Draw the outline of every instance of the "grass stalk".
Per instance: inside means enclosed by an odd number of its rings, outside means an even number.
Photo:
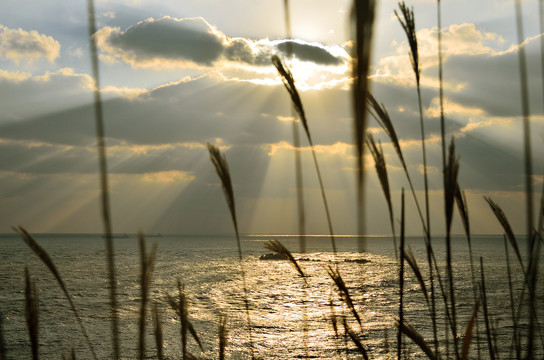
[[[488,312],[488,305],[486,288],[485,281],[485,277],[483,265],[483,259],[484,258],[480,257],[480,263],[481,285],[480,283],[481,289],[481,293],[483,309],[483,313],[486,332],[487,342],[490,360],[494,360],[496,358],[494,348],[492,341],[492,333],[490,321],[490,316]]]
[[[329,207],[322,177],[316,154],[314,145],[309,128],[302,102],[297,89],[295,83],[292,73],[284,63],[277,55],[272,55],[272,62],[280,75],[281,79],[291,98],[294,107],[300,119],[306,134],[308,142],[310,146],[320,188],[324,207],[326,215],[327,223],[331,240],[332,249],[335,255],[337,254],[336,244]]]
[[[425,137],[425,130],[424,125],[421,93],[420,84],[420,73],[418,47],[413,9],[409,9],[406,5],[404,1],[398,3],[403,19],[402,19],[395,9],[395,14],[403,29],[407,37],[410,48],[410,59],[416,80],[416,88],[417,92],[420,122],[420,126],[422,143],[423,167],[424,177],[425,199],[426,219],[427,235],[430,239],[430,214],[429,199],[428,182]]]
[[[403,304],[404,296],[404,275],[405,233],[405,211],[404,192],[403,188],[401,198],[401,221],[400,244],[400,260],[399,283],[399,323],[402,324],[404,323],[404,302]],[[397,334],[397,359],[400,360],[403,345],[401,327],[399,327]]]
[[[248,292],[247,288],[246,275],[243,263],[242,249],[241,244],[236,214],[235,201],[231,177],[229,167],[225,157],[216,146],[214,146],[208,143],[208,149],[210,154],[210,158],[221,181],[224,194],[231,216],[235,232],[239,259],[240,271],[242,276],[245,308],[248,328],[251,358],[255,359],[251,321],[250,316],[250,308]]]
[[[27,267],[25,265],[25,288],[24,292],[25,298],[25,318],[31,344],[32,360],[39,360],[39,309],[38,292],[35,283],[30,275]]]
[[[294,120],[292,123],[293,138],[293,142],[295,149],[294,153],[295,163],[296,188],[297,194],[297,210],[298,226],[299,248],[300,253],[306,253],[306,242],[305,219],[304,197],[303,180],[302,165],[300,149],[300,137],[298,124]],[[284,0],[284,14],[287,39],[292,39],[289,0]],[[287,54],[289,58],[292,56],[292,43],[287,41]],[[294,108],[291,106],[291,114],[294,119]]]
[[[47,251],[37,242],[27,230],[22,227],[14,228],[12,229],[19,234],[27,246],[33,251],[49,270],[55,278],[69,304],[70,308],[73,313],[80,328],[83,336],[88,346],[94,360],[98,360],[96,354],[85,327],[77,309],[74,304],[70,295],[67,287],[51,257]]]
[[[138,345],[139,353],[139,359],[142,360],[145,356],[145,329],[146,323],[149,288],[155,260],[157,248],[157,243],[154,244],[149,254],[147,254],[145,241],[143,233],[139,232],[139,243],[141,258],[140,294],[141,298],[140,304],[139,319]]]
[[[431,284],[431,299],[433,326],[433,334],[435,337],[435,344],[438,343],[437,335],[436,316],[436,306],[434,292],[434,281],[431,256],[433,256],[431,241],[430,209],[429,200],[428,181],[426,151],[425,132],[423,116],[422,102],[420,84],[420,74],[418,46],[413,9],[409,9],[406,5],[404,1],[398,3],[403,19],[395,10],[395,14],[405,33],[410,47],[410,58],[416,81],[416,85],[420,123],[420,127],[422,144],[423,171],[424,179],[425,201],[425,225],[426,223],[425,231],[428,259],[429,273]]]
[[[219,342],[218,350],[219,352],[219,360],[225,360],[228,332],[227,327],[226,316],[224,315],[220,315],[219,318],[218,332]]]
[[[353,129],[356,148],[357,192],[357,200],[358,232],[359,236],[365,234],[364,227],[364,149],[365,135],[367,123],[367,109],[366,98],[369,91],[369,85],[368,78],[370,67],[372,44],[373,27],[375,14],[375,0],[354,0],[352,10],[352,37],[355,43],[352,49],[351,57],[352,61],[352,87],[354,123]],[[364,251],[366,247],[364,237],[359,237],[359,250]]]
[[[4,328],[3,323],[4,319],[4,315],[0,312],[0,360],[6,360],[6,352],[7,352],[4,334]]]
[[[516,358],[517,360],[521,359],[521,346],[518,331],[518,323],[516,314],[514,298],[514,294],[510,262],[510,259],[506,237],[504,235],[504,242],[506,261],[507,268],[508,288],[509,292],[510,308],[512,319],[512,327],[513,331],[512,338],[512,344],[510,347],[511,350],[514,349],[516,353]]]
[[[94,5],[93,0],[88,0],[87,5],[91,59],[93,72],[94,83],[94,94],[95,120],[100,174],[101,192],[101,211],[106,241],[106,246],[110,299],[111,325],[113,353],[114,360],[120,359],[120,350],[119,327],[115,267],[111,217],[107,169],[105,137],[102,102],[100,90],[98,59],[96,40],[94,36],[96,32],[96,25]]]
[[[155,342],[157,353],[157,360],[164,360],[163,349],[163,340],[162,323],[159,311],[156,302],[153,305],[153,314],[154,334]]]

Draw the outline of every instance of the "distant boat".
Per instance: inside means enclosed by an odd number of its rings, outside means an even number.
[[[111,238],[129,238],[128,234],[124,233],[125,234],[111,234]],[[106,235],[102,235],[102,238],[106,238]]]
[[[158,234],[149,234],[143,235],[148,238],[153,237],[162,237],[164,236],[160,233],[156,233]]]

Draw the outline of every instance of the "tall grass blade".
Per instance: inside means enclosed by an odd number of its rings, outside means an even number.
[[[484,269],[483,268],[483,259],[484,258],[480,257],[480,264],[481,282],[480,287],[481,285],[481,292],[483,309],[483,313],[486,332],[487,342],[489,354],[489,358],[492,360],[496,359],[494,347],[492,341],[492,331],[490,321],[490,316],[488,310],[487,292],[486,290]]]
[[[367,109],[366,98],[369,91],[369,84],[368,80],[371,58],[373,27],[375,15],[375,0],[353,0],[352,15],[351,21],[352,27],[352,39],[354,39],[354,44],[351,55],[352,63],[352,85],[354,130],[354,140],[356,147],[357,189],[358,234],[361,235],[365,234],[364,227],[364,146],[367,123]],[[359,251],[365,251],[365,238],[359,237]]]
[[[389,183],[385,158],[383,154],[383,150],[380,143],[378,148],[375,142],[372,134],[368,134],[366,139],[367,147],[369,148],[374,160],[375,164],[376,171],[388,206],[389,217],[394,243],[395,253],[397,260],[398,258],[397,245],[394,222],[393,210],[390,187]]]
[[[4,334],[4,328],[3,324],[4,318],[3,314],[0,311],[0,360],[6,360],[6,355],[7,351],[6,346]]]
[[[154,331],[155,343],[157,351],[157,360],[164,360],[163,349],[163,337],[162,324],[160,314],[156,303],[154,303],[153,308],[153,317]]]
[[[536,269],[533,265],[537,263],[535,251],[535,245],[532,234],[533,230],[533,192],[532,185],[533,179],[530,116],[527,65],[526,60],[525,49],[522,45],[524,41],[524,35],[521,4],[520,0],[516,0],[515,5],[518,45],[521,102],[523,118],[524,163],[525,171],[525,189],[526,211],[526,227],[529,267],[527,271],[528,278],[529,302],[529,324],[527,338],[527,353],[526,357],[530,359],[533,358],[535,338],[535,319],[533,314],[536,314],[536,278],[537,273]]]
[[[404,265],[405,243],[405,211],[404,192],[403,188],[401,199],[401,216],[400,251],[401,255],[400,256],[399,290],[400,294],[399,307],[399,323],[404,323],[404,302],[403,304],[404,296]],[[403,345],[402,338],[402,332],[399,326],[397,336],[397,359],[400,360]]]
[[[139,358],[140,360],[144,359],[145,353],[145,329],[146,323],[149,288],[155,260],[157,248],[157,244],[155,242],[149,254],[146,253],[146,246],[144,236],[141,231],[139,234],[139,242],[141,258],[140,294],[141,298],[139,316],[139,333],[138,340]]]
[[[219,360],[225,360],[228,332],[227,327],[226,316],[224,315],[220,315],[219,320],[218,330],[219,338]]]
[[[437,359],[436,355],[431,348],[424,339],[422,335],[414,328],[409,324],[405,323],[401,323],[397,321],[397,325],[401,331],[403,333],[415,343],[425,354],[428,358],[433,360]]]
[[[95,81],[94,94],[95,119],[99,160],[100,177],[101,187],[101,211],[106,241],[106,246],[110,300],[111,324],[113,354],[114,360],[120,359],[120,348],[119,329],[117,296],[113,241],[112,236],[112,225],[111,221],[109,191],[107,171],[106,150],[102,103],[100,89],[98,59],[96,40],[94,36],[96,30],[94,4],[93,0],[87,0],[91,60],[92,64],[94,83]]]
[[[245,271],[243,263],[242,250],[236,214],[235,201],[229,167],[225,157],[215,145],[207,144],[210,155],[210,158],[221,181],[223,190],[227,204],[229,208],[235,231],[239,260],[240,270],[242,277],[243,285],[244,299],[248,328],[250,347],[251,358],[255,360],[252,330],[248,292],[247,288]]]
[[[497,219],[503,228],[508,239],[513,249],[522,269],[525,269],[517,243],[517,241],[509,222],[505,214],[499,205],[492,200],[492,199],[488,197],[484,197],[484,198],[491,208]]]
[[[515,349],[516,353],[516,359],[521,359],[521,346],[518,331],[518,324],[515,307],[514,294],[512,278],[512,273],[510,263],[510,259],[507,242],[506,236],[504,236],[504,242],[506,262],[507,268],[508,288],[509,292],[510,308],[512,319],[512,332],[513,330],[512,339],[512,345],[509,349]]]
[[[39,314],[38,292],[35,283],[31,278],[27,267],[25,265],[25,288],[24,292],[25,298],[25,311],[24,313],[31,344],[32,358],[34,360],[39,360]]]
[[[334,302],[332,294],[332,290],[329,296],[329,307],[331,326],[332,326],[335,337],[335,339],[339,340],[338,318],[334,306]]]
[[[336,256],[336,245],[330,212],[321,173],[316,154],[314,145],[308,125],[301,99],[296,88],[293,76],[289,69],[277,55],[272,55],[272,62],[280,75],[281,79],[291,98],[294,107],[301,121],[306,134],[308,142],[310,146],[315,167],[319,183],[329,231],[333,251]]]
[[[465,360],[469,358],[468,357],[471,341],[472,341],[474,324],[477,317],[479,306],[479,302],[476,302],[474,306],[473,312],[471,317],[467,325],[463,339],[462,349],[461,354],[461,360]]]
[[[72,300],[65,283],[52,259],[46,250],[42,247],[38,243],[27,230],[22,227],[17,228],[13,227],[13,230],[18,233],[27,245],[38,257],[46,266],[56,279],[60,287],[70,306],[70,308],[73,313],[80,328],[83,336],[91,352],[93,359],[97,360],[97,357],[87,332],[84,326],[80,316]]]

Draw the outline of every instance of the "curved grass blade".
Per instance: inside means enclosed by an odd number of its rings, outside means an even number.
[[[509,222],[505,214],[499,205],[493,201],[490,197],[484,197],[484,198],[491,208],[495,215],[497,219],[503,228],[508,239],[513,249],[522,269],[525,269],[517,243],[517,241]]]
[[[375,164],[376,171],[388,206],[389,217],[394,243],[395,255],[398,260],[397,242],[395,232],[393,210],[390,187],[388,177],[387,169],[385,161],[385,158],[383,154],[383,150],[380,143],[378,148],[375,142],[373,136],[369,133],[366,140],[367,147],[369,148],[374,160]]]
[[[466,329],[465,332],[463,340],[461,356],[461,360],[465,360],[468,359],[468,356],[471,342],[473,333],[473,329],[477,315],[479,307],[479,302],[477,302],[474,306],[473,312]]]
[[[397,325],[403,333],[411,339],[414,343],[420,347],[420,348],[425,354],[429,359],[433,360],[437,359],[436,355],[424,339],[422,335],[410,325],[406,323],[401,323],[397,321]]]
[[[412,270],[421,289],[423,295],[428,306],[430,306],[429,299],[429,295],[421,272],[416,260],[415,256],[409,246],[404,253],[404,258]]]
[[[280,241],[276,240],[271,240],[264,243],[264,247],[269,250],[274,252],[285,256],[293,266],[301,277],[303,278],[306,285],[308,285],[307,281],[307,277],[303,270],[298,263],[291,253]]]
[[[329,265],[326,269],[329,275],[336,285],[340,297],[348,307],[357,321],[360,327],[362,332],[362,322],[358,313],[356,309],[353,301],[350,295],[349,290],[346,285],[338,270]]]
[[[69,293],[65,283],[52,259],[45,249],[38,244],[38,243],[27,230],[22,227],[15,228],[14,226],[13,230],[18,233],[27,245],[38,257],[46,266],[56,279],[64,295],[67,300],[79,326],[83,336],[91,352],[93,359],[97,360],[97,357],[89,337],[78,312]]]
[[[343,324],[345,331],[349,336],[352,341],[356,346],[359,351],[365,360],[369,360],[368,353],[358,336],[354,331],[347,323],[346,319],[343,319]]]

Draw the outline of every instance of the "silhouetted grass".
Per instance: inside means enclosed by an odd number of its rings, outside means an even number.
[[[428,359],[468,359],[474,337],[479,338],[478,321],[483,319],[489,359],[498,358],[497,324],[490,310],[482,257],[480,260],[480,281],[476,281],[473,261],[470,222],[467,202],[458,182],[460,163],[453,138],[446,157],[445,126],[443,102],[440,0],[438,0],[438,41],[443,177],[446,235],[446,261],[445,274],[440,271],[431,243],[429,196],[423,115],[420,85],[420,67],[414,13],[404,2],[399,3],[400,14],[395,13],[408,39],[412,67],[416,78],[423,157],[426,217],[423,217],[396,131],[386,109],[370,95],[368,81],[375,2],[368,1],[354,1],[352,15],[352,33],[355,41],[352,55],[354,115],[354,143],[356,148],[358,225],[359,236],[364,234],[363,220],[364,142],[369,147],[386,201],[396,254],[397,250],[393,204],[384,153],[380,142],[376,143],[372,135],[366,135],[366,119],[368,111],[377,120],[390,140],[401,163],[410,186],[423,228],[428,266],[427,275],[420,268],[412,251],[405,243],[405,201],[403,188],[401,200],[399,276],[399,297],[397,327],[397,356],[399,360],[409,352],[410,344],[416,345]],[[544,225],[544,195],[541,208],[538,229],[534,231],[532,223],[532,169],[527,86],[524,53],[520,47],[520,68],[522,107],[524,121],[527,212],[528,257],[524,264],[512,227],[500,206],[489,198],[485,199],[504,230],[510,313],[512,320],[512,350],[517,358],[534,359],[536,333],[541,330],[538,322],[535,295],[541,242]],[[115,268],[108,191],[105,139],[99,83],[97,50],[92,34],[96,33],[93,0],[88,0],[89,30],[95,90],[95,108],[101,188],[101,209],[106,240],[110,302],[111,333],[114,359],[120,358]],[[337,265],[325,268],[343,305],[341,310],[350,312],[337,315],[332,294],[329,301],[331,327],[337,343],[341,341],[341,327],[344,333],[344,348],[348,357],[348,341],[352,342],[363,359],[372,359],[372,349],[365,345],[364,324],[353,293],[361,289],[348,287]],[[453,276],[455,263],[451,247],[451,233],[456,205],[467,238],[473,296],[472,312],[466,324],[463,335],[459,338],[457,312],[457,296]],[[217,147],[207,144],[210,158],[220,179],[235,231],[249,337],[251,359],[255,358],[248,291],[237,219],[232,179],[226,158]],[[278,56],[273,56],[272,60],[290,96],[291,101],[304,129],[310,145],[321,191],[335,257],[337,249],[324,187],[303,105],[291,72]],[[409,265],[426,302],[433,329],[433,340],[426,340],[416,327],[406,322],[405,283],[407,276],[405,262]],[[146,356],[145,341],[149,291],[156,252],[156,244],[147,254],[144,236],[139,234],[141,260],[140,295],[138,326],[138,356],[141,360]],[[198,358],[188,350],[188,342],[192,337],[205,356],[203,344],[189,317],[189,302],[182,282],[178,279],[176,296],[166,295],[167,301],[180,320],[181,355],[183,359]],[[39,359],[39,309],[38,290],[25,267],[25,315],[33,359]],[[83,324],[57,268],[48,253],[20,226],[15,230],[55,277],[70,305],[89,347],[93,358],[97,358]],[[304,328],[306,357],[309,357],[306,307],[309,276],[289,250],[278,241],[273,240],[265,244],[266,248],[285,256],[304,282]],[[162,323],[157,304],[153,303],[152,313],[157,359],[165,359]],[[304,212],[302,204],[302,176],[299,151],[295,151],[296,161],[299,229],[304,232]],[[226,359],[227,333],[227,317],[220,314],[218,322],[218,359]],[[513,250],[523,275],[523,285],[518,294],[514,291],[508,244]],[[435,297],[441,298],[444,312],[444,351],[439,346],[437,319],[439,315]],[[527,333],[523,336],[520,324],[521,311],[526,295],[529,299]],[[0,313],[0,360],[6,358],[2,317]],[[287,34],[290,39],[290,17],[288,0],[284,0]],[[523,39],[520,14],[520,3],[516,0],[518,35]],[[348,321],[348,317],[356,320],[359,329],[354,330]],[[523,354],[523,339],[527,342],[527,354]],[[388,337],[384,334],[384,347],[389,348]],[[294,137],[295,149],[299,149],[296,131]],[[305,247],[301,236],[300,247],[302,252]],[[75,360],[75,352],[72,348],[71,358]],[[435,293],[435,279],[439,287]],[[479,344],[477,358],[481,358]],[[452,345],[454,354],[449,354]]]

